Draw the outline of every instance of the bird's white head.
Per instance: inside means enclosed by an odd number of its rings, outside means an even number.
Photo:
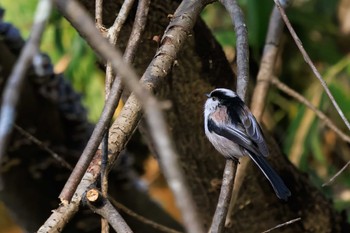
[[[204,107],[205,113],[205,115],[207,115],[211,113],[216,110],[216,109],[220,104],[221,101],[228,98],[233,98],[237,96],[237,94],[233,91],[228,89],[222,88],[218,88],[216,89],[215,89],[207,95],[208,99],[207,99]]]

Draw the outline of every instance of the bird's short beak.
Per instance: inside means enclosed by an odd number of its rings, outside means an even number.
[[[209,93],[204,94],[207,95],[205,96],[209,98],[210,96],[210,94]]]

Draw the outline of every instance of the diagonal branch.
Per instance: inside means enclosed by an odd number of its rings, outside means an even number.
[[[287,226],[296,222],[301,221],[301,217],[299,217],[294,219],[293,219],[283,223],[279,224],[274,227],[267,230],[261,233],[268,233],[280,228],[283,227]]]
[[[19,58],[10,75],[5,87],[2,102],[0,116],[0,162],[2,161],[2,157],[4,156],[9,139],[11,133],[13,128],[13,124],[16,117],[16,108],[23,85],[24,78],[27,70],[29,68],[34,57],[38,52],[39,47],[46,23],[50,15],[52,5],[51,0],[41,0],[38,4],[35,15],[34,24],[31,31],[31,34],[26,44],[22,50]],[[1,187],[1,181],[0,183],[0,189]]]
[[[172,229],[153,221],[138,214],[128,208],[111,197],[109,197],[110,200],[114,206],[115,206],[126,214],[138,220],[139,221],[151,226],[155,229],[159,230],[165,233],[182,233],[182,232]]]
[[[292,26],[284,10],[279,1],[275,0],[274,1],[275,3],[278,8],[283,19],[288,29],[296,44],[303,56],[305,61],[310,67],[314,74],[321,84],[329,98],[331,102],[337,111],[343,121],[349,130],[350,130],[350,124],[348,120],[346,118],[343,112],[339,106],[331,92],[328,87],[326,83],[310,58],[308,54],[305,50],[300,40]]]
[[[326,183],[322,184],[322,188],[323,187],[330,185],[342,172],[344,172],[345,169],[350,165],[350,161],[348,161],[338,172],[329,179]]]
[[[309,101],[304,97],[297,92],[286,85],[280,81],[275,77],[272,76],[269,81],[274,85],[280,90],[294,98],[298,101],[303,104],[314,112],[319,119],[321,120],[331,129],[343,140],[348,143],[350,143],[350,137],[340,130],[334,123],[331,119],[326,116],[323,112],[319,110]]]
[[[14,123],[14,128],[21,134],[34,144],[35,144],[47,152],[58,162],[64,167],[69,170],[73,170],[72,166],[62,157],[52,150],[42,141],[41,141],[33,135],[19,126],[15,124]]]

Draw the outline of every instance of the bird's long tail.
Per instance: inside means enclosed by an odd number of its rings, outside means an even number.
[[[262,156],[256,155],[252,153],[248,153],[250,157],[260,169],[264,174],[271,184],[278,198],[285,200],[289,199],[288,198],[291,194],[290,190],[288,189],[283,181],[280,177],[275,171],[269,164],[266,159]]]

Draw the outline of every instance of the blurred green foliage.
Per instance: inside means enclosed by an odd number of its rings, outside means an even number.
[[[41,50],[49,55],[53,63],[57,69],[65,74],[65,78],[71,82],[74,87],[83,97],[83,103],[88,110],[88,116],[90,120],[94,122],[98,120],[103,107],[104,99],[104,74],[97,68],[96,57],[90,48],[86,43],[63,17],[54,10],[53,11],[45,31],[41,46]],[[12,0],[2,0],[0,4],[6,10],[4,20],[13,24],[20,30],[24,39],[28,38],[33,21],[33,15],[36,9],[37,1],[17,0],[15,5]]]

